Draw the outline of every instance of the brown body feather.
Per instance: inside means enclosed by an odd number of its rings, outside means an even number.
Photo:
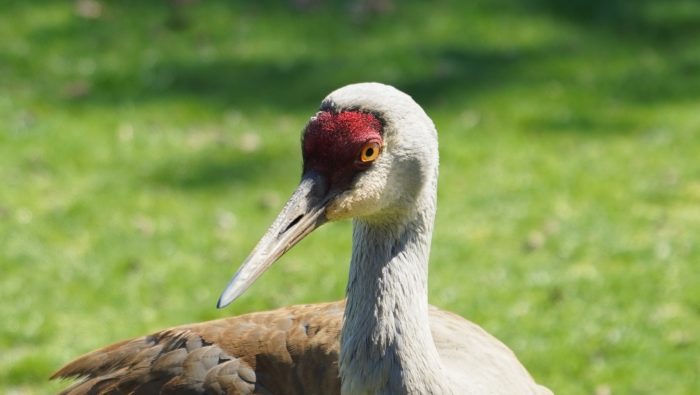
[[[272,311],[257,313],[168,329],[143,337],[117,343],[82,356],[56,372],[51,378],[81,378],[84,380],[63,391],[65,395],[95,394],[303,394],[336,394],[340,392],[340,381],[338,373],[338,340],[341,327],[344,302],[293,306]]]
[[[83,380],[63,391],[62,395],[145,394],[192,394],[329,395],[340,394],[340,380],[338,366],[339,341],[343,320],[344,301],[328,303],[292,306],[270,311],[253,313],[224,319],[166,329],[147,336],[120,342],[89,353],[73,361],[55,373],[52,378],[79,378]],[[530,377],[512,352],[498,340],[473,323],[453,313],[430,307],[429,312],[431,331],[437,348],[447,365],[472,372],[475,377],[493,376],[505,385],[511,377]],[[547,389],[540,388],[538,393],[551,394]]]

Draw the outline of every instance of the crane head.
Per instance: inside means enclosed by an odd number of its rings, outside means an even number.
[[[415,199],[428,178],[437,175],[437,143],[434,126],[422,109],[407,95],[391,87],[380,84],[366,83],[346,86],[332,93],[322,102],[320,110],[305,127],[302,139],[303,171],[301,182],[273,223],[241,266],[220,297],[218,307],[224,307],[241,295],[255,280],[281,256],[312,231],[328,221],[352,218],[378,222],[394,220],[401,217],[401,213],[414,208]]]

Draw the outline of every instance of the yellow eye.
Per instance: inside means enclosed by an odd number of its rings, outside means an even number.
[[[381,146],[378,142],[374,141],[373,142],[369,142],[364,145],[361,150],[360,159],[361,163],[368,163],[374,161],[379,155],[381,150]]]

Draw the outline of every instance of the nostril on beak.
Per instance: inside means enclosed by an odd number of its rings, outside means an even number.
[[[304,214],[299,214],[295,219],[291,221],[287,227],[282,231],[278,234],[281,235],[285,233],[291,228],[299,222],[304,216]]]

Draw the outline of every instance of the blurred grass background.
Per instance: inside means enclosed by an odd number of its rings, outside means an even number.
[[[437,122],[441,140],[440,202],[431,263],[431,303],[474,320],[509,345],[537,379],[559,394],[695,394],[700,386],[700,246],[700,136],[700,3],[694,0],[638,1],[610,0],[336,1],[45,1],[4,0],[0,22],[0,393],[41,395],[66,385],[46,380],[61,365],[90,349],[169,326],[291,304],[339,299],[343,296],[349,257],[350,223],[328,225],[292,251],[230,308],[219,312],[213,307],[220,291],[297,183],[300,170],[299,132],[324,95],[343,84],[361,81],[385,81],[411,94]]]

